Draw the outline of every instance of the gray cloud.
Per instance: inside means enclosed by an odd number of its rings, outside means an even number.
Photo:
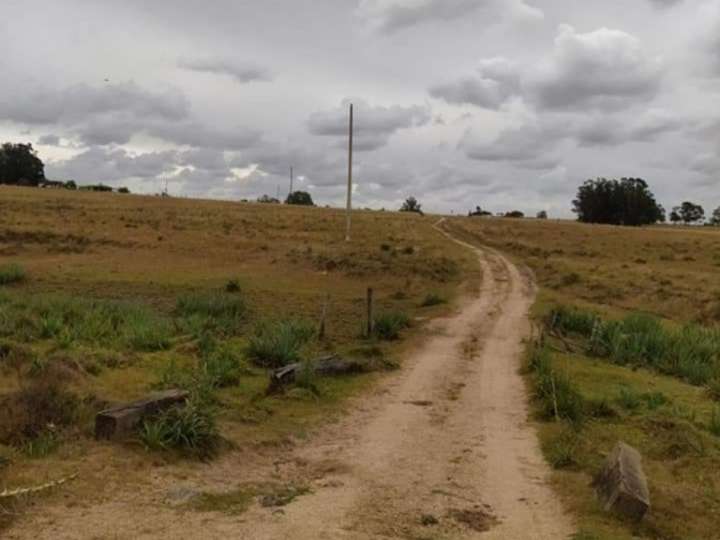
[[[372,106],[361,100],[355,100],[355,117],[356,149],[362,151],[376,150],[386,145],[393,134],[400,130],[427,124],[431,118],[431,112],[427,107],[417,106],[410,106],[406,107],[395,105],[387,107],[381,106]],[[348,109],[350,100],[345,100],[340,107],[331,110],[316,112],[310,115],[307,123],[309,132],[314,135],[338,137],[348,137]]]
[[[39,145],[60,146],[60,137],[56,135],[51,134],[47,134],[42,136],[38,138],[37,142]]]
[[[430,95],[436,98],[442,99],[451,104],[468,104],[491,109],[498,109],[511,97],[520,93],[520,75],[515,64],[503,58],[494,58],[481,61],[477,76],[468,77],[449,83],[436,85],[430,88]]]
[[[219,58],[199,58],[197,59],[181,59],[177,62],[179,67],[186,70],[204,73],[229,76],[241,83],[247,83],[255,81],[270,81],[272,77],[268,69],[251,63],[237,61],[233,59]]]
[[[522,0],[361,0],[357,10],[358,15],[363,18],[380,31],[388,33],[407,28],[423,23],[438,21],[445,22],[456,20],[473,14],[481,10],[490,11],[496,18],[505,14],[518,17],[542,19],[543,15],[539,9],[530,6]]]
[[[135,191],[153,192],[168,177],[172,194],[208,197],[249,198],[288,190],[288,167],[294,165],[298,183],[322,203],[342,204],[346,171],[346,109],[337,105],[342,96],[357,95],[357,150],[355,172],[358,205],[394,208],[408,194],[416,195],[430,211],[455,211],[479,204],[498,212],[513,207],[530,212],[545,208],[553,215],[570,216],[569,206],[577,184],[591,176],[645,176],[666,207],[687,196],[710,206],[720,204],[716,160],[720,151],[720,95],[720,5],[717,0],[665,1],[537,2],[544,11],[533,8],[534,0],[324,0],[259,2],[171,0],[104,2],[35,0],[3,3],[3,16],[7,21],[32,20],[35,38],[28,39],[27,24],[0,24],[2,83],[0,87],[0,141],[42,141],[38,148],[50,175],[125,184]],[[279,76],[262,84],[238,84],[269,77],[266,66]]]
[[[189,113],[189,103],[183,94],[177,90],[149,91],[143,89],[133,82],[107,84],[103,86],[91,86],[87,84],[78,84],[56,91],[44,86],[17,84],[11,87],[11,92],[0,94],[0,118],[23,124],[72,124],[100,115],[121,114],[129,118],[142,119],[160,119],[175,121],[186,118]]]
[[[146,179],[169,173],[174,170],[177,159],[176,153],[171,151],[161,152],[153,152],[134,155],[121,148],[97,147],[92,147],[67,160],[60,162],[48,162],[46,169],[47,177],[62,179],[73,179],[82,183],[89,183],[106,182],[113,183],[130,178],[137,178]]]

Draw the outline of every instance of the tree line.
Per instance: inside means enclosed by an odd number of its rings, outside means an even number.
[[[588,180],[578,188],[577,196],[573,201],[573,211],[581,222],[633,226],[639,226],[666,222],[690,224],[705,222],[705,211],[701,205],[688,201],[672,208],[669,214],[656,200],[646,181],[640,178],[630,178],[614,179],[599,178]],[[714,210],[709,221],[711,225],[720,226],[720,207]]]

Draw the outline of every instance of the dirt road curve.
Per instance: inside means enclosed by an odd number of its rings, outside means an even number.
[[[476,250],[485,272],[479,295],[467,299],[455,316],[433,323],[423,346],[406,363],[402,371],[381,385],[375,394],[359,400],[354,413],[279,456],[233,455],[187,474],[181,481],[167,472],[157,474],[145,488],[82,507],[54,506],[41,514],[20,521],[9,533],[9,538],[111,538],[115,539],[174,538],[291,539],[295,540],[400,538],[415,539],[563,539],[573,532],[572,524],[544,479],[549,472],[541,457],[535,434],[527,422],[526,391],[518,371],[524,338],[530,329],[527,314],[534,292],[531,280],[499,253]],[[167,494],[180,486],[209,491],[226,491],[243,482],[262,480],[309,480],[313,491],[278,511],[256,505],[240,516],[179,510],[167,504]]]

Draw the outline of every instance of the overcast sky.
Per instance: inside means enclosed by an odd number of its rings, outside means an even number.
[[[45,163],[48,178],[126,185],[136,192],[156,193],[167,178],[171,194],[236,199],[287,193],[290,165],[296,170],[298,189],[308,189],[319,204],[341,205],[346,179],[347,103],[356,103],[356,199],[358,206],[395,208],[408,195],[415,195],[429,211],[464,212],[478,205],[491,210],[549,211],[552,216],[568,216],[577,185],[589,177],[643,176],[667,208],[689,198],[711,209],[720,203],[720,0],[122,0],[3,0],[0,35],[0,141],[33,142]]]

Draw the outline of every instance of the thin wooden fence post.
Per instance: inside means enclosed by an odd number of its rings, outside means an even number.
[[[327,293],[324,300],[319,331],[318,336],[320,340],[324,340],[326,333],[326,320],[329,301],[330,295]]]
[[[374,332],[373,294],[373,289],[368,287],[367,292],[367,337],[371,337]]]

